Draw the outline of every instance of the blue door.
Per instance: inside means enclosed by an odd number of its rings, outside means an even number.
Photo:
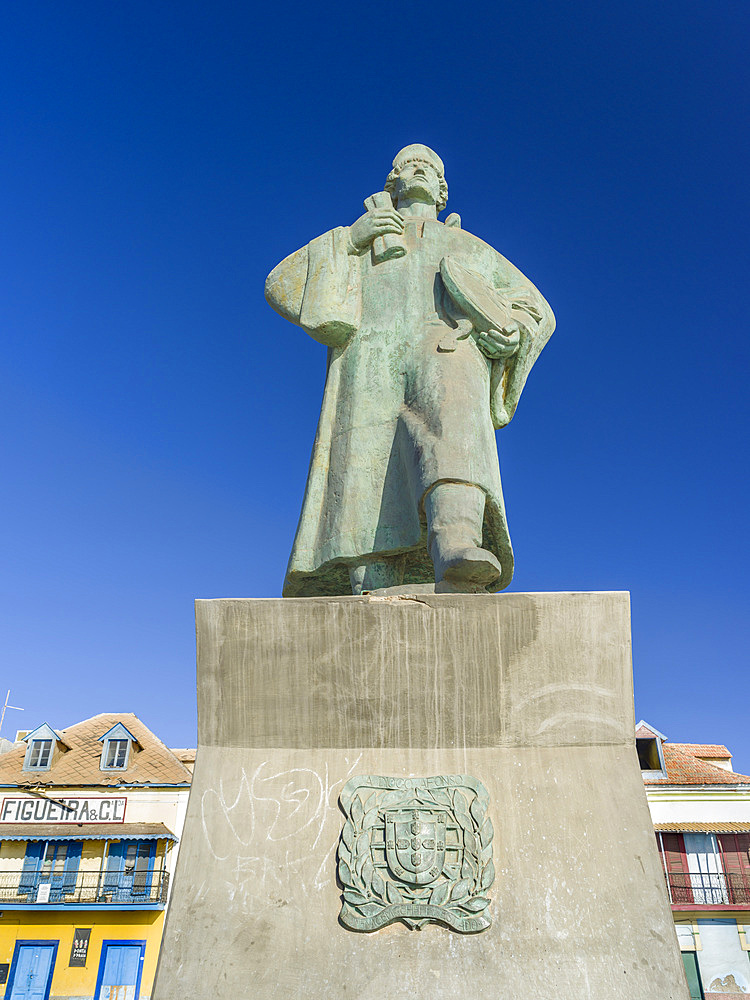
[[[58,942],[38,941],[18,941],[16,945],[6,991],[6,1000],[47,1000],[49,995]]]
[[[76,891],[77,878],[82,849],[82,841],[35,841],[27,844],[22,873],[19,881],[18,894],[28,896],[27,902],[59,902]],[[40,893],[40,886],[49,886],[46,896],[42,897]]]
[[[110,895],[112,902],[136,902],[149,900],[151,896],[156,848],[156,841],[123,841],[110,844],[103,886],[104,893]]]
[[[131,842],[125,846],[121,884],[121,888],[133,896],[146,896],[150,894],[155,855],[156,842],[152,841]]]
[[[95,996],[95,1000],[138,1000],[146,941],[133,941],[105,940],[103,943]]]

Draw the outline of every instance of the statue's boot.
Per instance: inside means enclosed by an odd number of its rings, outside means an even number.
[[[461,483],[439,483],[427,494],[424,504],[428,528],[428,548],[434,566],[436,588],[446,582],[452,589],[485,587],[498,581],[501,575],[501,565],[493,553],[481,547],[485,494],[479,487]]]

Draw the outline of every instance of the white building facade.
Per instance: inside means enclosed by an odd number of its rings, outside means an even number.
[[[723,1000],[750,995],[750,776],[733,772],[731,752],[723,745],[670,743],[664,735],[642,720],[636,730],[637,747],[675,923],[691,994],[691,1000]]]

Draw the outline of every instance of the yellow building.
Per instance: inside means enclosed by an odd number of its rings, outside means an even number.
[[[183,826],[194,753],[169,750],[134,714],[101,714],[58,732],[45,723],[0,753],[0,984],[5,1000],[138,1000],[150,997],[179,837]]]

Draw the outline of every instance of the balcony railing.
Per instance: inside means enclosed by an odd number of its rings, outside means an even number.
[[[750,878],[740,873],[686,873],[670,872],[665,874],[671,903],[675,905],[725,905],[750,906]]]
[[[100,872],[81,872],[74,874],[49,875],[44,873],[0,872],[0,909],[11,904],[57,904],[61,906],[83,904],[112,905],[118,907],[131,905],[158,906],[166,903],[169,877],[169,873],[163,869],[150,872],[118,873]]]

